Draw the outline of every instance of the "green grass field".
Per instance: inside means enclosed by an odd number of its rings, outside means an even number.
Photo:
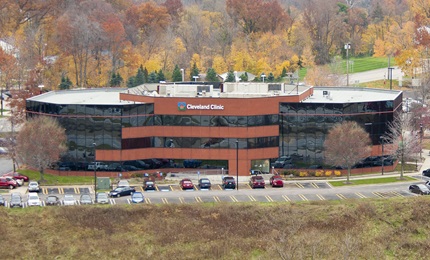
[[[58,176],[45,173],[44,176],[44,180],[43,185],[90,185],[94,184],[94,177],[78,176]],[[40,179],[40,173],[37,171],[23,169],[17,171],[31,178],[29,179],[39,181]]]
[[[388,68],[388,57],[365,57],[363,58],[351,58],[349,59],[350,63],[350,73],[355,73],[367,71],[371,70],[384,68]],[[346,73],[346,58],[342,63],[342,69],[343,73]],[[394,59],[391,59],[390,64],[391,62],[390,66],[395,66],[394,61]]]

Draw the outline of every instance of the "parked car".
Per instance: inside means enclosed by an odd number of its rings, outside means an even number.
[[[19,207],[23,207],[23,204],[21,195],[18,193],[12,193],[11,196],[9,204],[10,208]]]
[[[0,180],[0,188],[6,188],[13,189],[17,187],[18,185],[16,181],[9,179],[11,178],[1,177]]]
[[[132,187],[117,187],[117,188],[109,192],[109,196],[112,197],[119,197],[123,196],[130,195],[135,192],[135,189]]]
[[[34,181],[30,181],[28,187],[28,191],[31,192],[39,192],[40,190],[40,188],[38,182]]]
[[[21,179],[16,179],[12,177],[4,177],[9,181],[16,182],[17,186],[22,186],[24,183],[25,182]]]
[[[41,201],[37,193],[29,193],[28,196],[27,202],[28,206],[41,206]]]
[[[68,206],[72,206],[78,204],[75,202],[77,202],[73,195],[67,194],[65,196],[64,194],[63,205]]]
[[[129,187],[130,185],[128,180],[121,180],[117,183],[117,187]]]
[[[28,182],[29,181],[29,177],[25,175],[21,174],[18,172],[12,172],[14,171],[7,173],[3,175],[3,177],[7,177],[6,176],[15,178],[16,179],[21,179],[25,182]]]
[[[409,186],[409,191],[416,194],[425,195],[430,195],[430,190],[426,185],[422,184],[414,184]]]
[[[80,197],[80,204],[82,205],[86,205],[93,204],[93,201],[90,195],[88,194],[82,194]]]
[[[61,204],[60,200],[57,196],[53,195],[48,195],[50,196],[46,197],[45,201],[45,205],[48,206],[56,206]]]
[[[96,199],[97,198],[96,202],[100,204],[109,204],[109,201],[108,194],[104,192],[99,192],[101,193],[97,193]]]
[[[224,177],[222,181],[222,185],[223,189],[235,189],[236,187],[236,185],[234,177],[229,176],[225,176],[227,177]]]
[[[284,183],[282,177],[279,175],[274,175],[270,178],[269,182],[272,187],[283,187],[284,185]]]
[[[292,158],[289,156],[282,156],[278,158],[275,162],[273,166],[276,168],[285,168],[283,167],[287,164],[292,164]]]
[[[191,180],[186,178],[184,179],[182,179],[179,184],[182,190],[193,189],[194,189],[194,186]]]
[[[134,203],[143,203],[144,201],[144,196],[142,192],[134,192],[131,197],[131,202]]]
[[[430,177],[430,168],[425,170],[422,172],[423,177],[424,176]]]
[[[199,179],[198,185],[200,189],[211,189],[211,183],[209,179],[207,178],[203,178]]]
[[[143,185],[143,189],[146,191],[152,191],[156,190],[155,182],[154,181],[146,180],[148,181],[144,181]]]
[[[0,194],[0,206],[6,206],[6,202],[3,196]]]
[[[259,188],[265,188],[265,182],[263,177],[261,176],[252,176],[250,179],[249,184],[252,189]]]

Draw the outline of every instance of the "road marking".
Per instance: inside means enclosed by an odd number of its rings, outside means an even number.
[[[131,203],[130,199],[127,199],[128,204],[132,204]]]
[[[170,190],[173,191],[173,189],[171,185],[169,185]]]
[[[291,202],[291,199],[286,195],[282,195],[282,198],[286,201]]]
[[[356,192],[358,193],[354,193],[361,198],[368,198],[366,196],[359,192]]]
[[[311,185],[315,188],[321,188],[315,183],[311,183]]]
[[[248,196],[251,201],[255,201],[256,202],[257,201],[252,195],[248,195]]]
[[[265,196],[268,201],[270,202],[274,202],[274,200],[268,195]]]
[[[64,189],[62,188],[57,188],[59,192],[59,194],[64,194]]]
[[[238,202],[238,201],[234,196],[230,196],[231,200],[234,202]]]
[[[295,182],[297,183],[295,183],[297,187],[298,186],[300,188],[304,188],[304,186],[300,183]]]
[[[392,191],[393,194],[398,197],[403,197],[405,196],[401,194],[396,191]]]
[[[151,204],[151,200],[149,198],[145,198],[145,203],[150,204]]]
[[[384,195],[378,192],[371,192],[378,197],[383,198],[384,198]]]
[[[80,194],[80,192],[79,188],[74,187],[74,190],[75,194]]]
[[[113,199],[109,199],[110,203],[110,204],[115,205],[116,203],[117,202]]]
[[[168,204],[168,202],[167,198],[163,198],[161,199],[163,203],[164,204]]]
[[[144,192],[143,187],[139,186],[140,191],[143,192]]]
[[[321,200],[326,200],[322,195],[318,194],[315,195]]]
[[[185,203],[185,201],[183,197],[179,197],[180,204],[181,203]]]
[[[217,202],[221,202],[221,201],[218,196],[213,196],[213,197],[216,203]]]
[[[203,202],[201,198],[199,197],[195,197],[196,202],[200,202],[199,203]]]
[[[304,201],[308,201],[308,199],[302,194],[297,195]]]
[[[155,188],[158,192],[159,190],[158,186],[155,186]]]
[[[47,188],[42,188],[42,193],[46,195],[48,194],[48,192]]]
[[[346,200],[347,198],[342,194],[335,194],[342,200]]]

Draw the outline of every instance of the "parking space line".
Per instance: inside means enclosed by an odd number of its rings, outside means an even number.
[[[248,183],[247,186],[250,188],[248,189],[252,189],[251,185]]]
[[[139,186],[140,191],[143,192],[144,192],[143,187]]]
[[[185,203],[185,201],[183,197],[179,197],[180,204],[181,203]]]
[[[265,198],[270,202],[274,202],[274,200],[268,195],[266,195]]]
[[[173,191],[173,189],[171,185],[169,185],[170,190]]]
[[[320,188],[317,184],[312,182],[311,185],[315,188]]]
[[[203,202],[201,198],[199,197],[195,197],[196,202],[202,203]]]
[[[64,189],[60,187],[61,188],[57,188],[59,192],[59,194],[64,194]]]
[[[297,183],[297,182],[294,184],[300,188],[304,188],[304,187],[301,183]]]
[[[321,200],[326,200],[322,195],[318,194],[315,195]]]
[[[48,194],[48,192],[47,188],[42,188],[42,193],[46,195]]]
[[[218,184],[217,187],[221,190],[222,190],[222,186]]]
[[[160,191],[159,190],[158,186],[155,186],[156,191]]]
[[[403,197],[405,196],[401,194],[396,191],[392,191],[392,195],[393,194],[398,197]]]
[[[384,195],[378,192],[371,192],[378,197],[383,198],[384,198]]]
[[[252,201],[256,202],[257,201],[252,195],[248,195],[249,199]]]
[[[218,196],[213,196],[213,197],[216,203],[217,202],[221,202],[221,201]]]
[[[359,192],[356,192],[358,193],[354,193],[361,198],[368,198],[366,196]]]
[[[149,198],[145,198],[145,203],[150,204],[151,204],[151,200]]]
[[[336,196],[340,198],[342,200],[346,200],[347,198],[342,194],[336,194]]]
[[[130,199],[127,199],[127,203],[130,204],[131,204],[131,203]]]
[[[282,198],[286,201],[291,202],[291,199],[286,195],[282,195]]]
[[[238,202],[238,201],[234,196],[230,196],[230,199],[234,202]]]
[[[167,198],[163,198],[161,199],[163,203],[164,204],[168,204],[168,202]]]
[[[308,201],[308,199],[302,194],[298,194],[299,197],[304,201]]]
[[[116,203],[117,202],[113,199],[109,199],[110,203],[110,204],[115,205]]]
[[[74,186],[74,190],[75,194],[80,194],[80,192],[79,188],[75,187]]]

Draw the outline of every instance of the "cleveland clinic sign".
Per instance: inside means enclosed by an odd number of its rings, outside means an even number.
[[[223,105],[211,104],[204,105],[200,104],[196,105],[192,104],[188,104],[185,102],[178,102],[178,109],[179,111],[192,110],[224,110],[224,106]]]

